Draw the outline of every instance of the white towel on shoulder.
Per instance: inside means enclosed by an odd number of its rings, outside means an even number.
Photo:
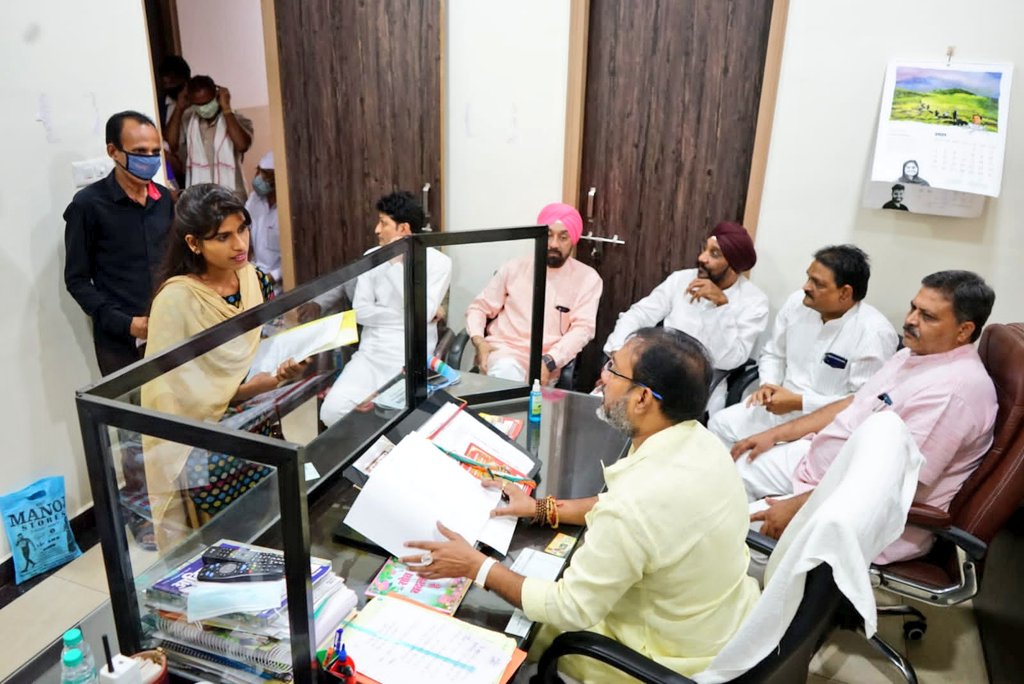
[[[218,114],[213,142],[214,154],[212,160],[208,158],[200,128],[202,119],[194,112],[189,121],[186,132],[187,150],[186,187],[201,183],[216,183],[234,190],[236,181],[236,162],[234,145],[227,134],[227,127],[223,114]]]
[[[806,574],[822,562],[831,565],[836,584],[862,617],[868,637],[876,631],[877,615],[868,569],[873,558],[903,533],[907,514],[917,488],[918,472],[924,460],[904,422],[892,411],[872,415],[851,436],[815,491],[790,523],[771,556],[766,573],[768,579],[763,595],[735,635],[711,663],[709,669],[692,677],[702,684],[729,681],[752,668],[776,648],[802,600]]]

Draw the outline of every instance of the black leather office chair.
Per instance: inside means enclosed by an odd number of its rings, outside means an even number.
[[[822,563],[807,574],[803,598],[792,621],[781,639],[778,648],[749,671],[730,681],[747,684],[789,684],[806,681],[810,660],[836,624],[836,616],[842,601],[842,596],[833,579],[831,567]],[[609,638],[592,632],[581,631],[560,634],[541,657],[537,674],[531,680],[531,684],[556,684],[562,681],[557,675],[557,660],[563,656],[576,655],[593,658],[613,667],[643,682],[661,684],[693,684],[693,680],[677,673]]]
[[[454,338],[445,358],[441,356],[450,367],[460,370],[465,351],[470,344],[468,331],[464,329]],[[562,368],[559,378],[554,387],[571,391],[576,389],[577,363],[578,355]],[[470,370],[475,373],[478,368],[474,366]]]

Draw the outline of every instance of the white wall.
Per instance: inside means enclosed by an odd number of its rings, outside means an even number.
[[[1020,70],[1024,65],[1024,46],[1018,31],[1024,20],[1024,4],[1016,0],[990,0],[968,4],[952,0],[934,0],[928,3],[869,0],[854,3],[791,0],[765,187],[756,240],[759,259],[752,276],[776,304],[800,285],[814,250],[828,243],[854,242],[867,251],[874,261],[868,300],[899,324],[922,276],[938,270],[956,268],[974,270],[986,278],[998,293],[993,322],[1024,321],[1018,298],[1024,287],[1019,216],[1024,215],[1024,195],[1016,191],[1024,181],[1024,101]],[[1011,98],[1002,197],[988,200],[983,216],[975,219],[952,219],[860,207],[863,182],[869,171],[886,63],[891,57],[943,60],[947,45],[956,46],[954,61],[1011,61],[1019,69]]]
[[[269,103],[260,0],[176,0],[182,56],[188,61],[193,75],[205,74],[211,76],[217,84],[227,86],[231,93],[233,107],[241,108],[265,106]]]
[[[65,475],[69,512],[75,514],[92,502],[74,401],[74,391],[98,378],[88,320],[63,287],[63,211],[74,193],[71,176],[71,162],[105,155],[104,124],[110,113],[132,108],[155,117],[155,103],[145,19],[140,0],[109,0],[99,3],[56,0],[46,3],[8,3],[0,27],[0,60],[7,66],[0,75],[0,126],[4,131],[5,162],[0,168],[0,287],[5,303],[0,345],[0,360],[4,390],[0,395],[0,411],[4,448],[0,473],[0,492],[7,493],[48,475]],[[0,560],[10,556],[6,538],[0,540]]]
[[[453,231],[494,227],[532,225],[544,204],[560,201],[562,192],[569,39],[569,0],[523,0],[513,3],[496,0],[449,0],[447,7],[447,32],[446,173],[444,229]],[[448,251],[454,260],[449,324],[457,330],[462,327],[465,308],[497,267],[512,254],[526,252],[525,242],[521,248],[494,253],[494,248],[459,247]]]

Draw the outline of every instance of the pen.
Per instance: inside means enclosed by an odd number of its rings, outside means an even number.
[[[880,403],[873,408],[873,412],[878,412],[886,408],[891,408],[893,404],[891,397],[887,393],[883,393],[876,396]]]
[[[521,483],[536,487],[536,483],[532,480],[528,478],[515,475],[506,471],[493,469],[488,465],[450,451],[434,443],[435,447],[445,454],[458,462],[484,471],[493,479],[500,478],[513,483]]]
[[[438,435],[455,418],[457,414],[463,410],[468,403],[463,399],[454,413],[426,438],[428,439],[432,439]]]

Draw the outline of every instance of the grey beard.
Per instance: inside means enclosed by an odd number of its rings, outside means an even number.
[[[627,399],[624,397],[612,405],[609,410],[606,410],[603,404],[596,409],[596,413],[597,417],[629,437],[633,437],[635,433],[635,429],[628,419],[626,407],[626,403]]]

